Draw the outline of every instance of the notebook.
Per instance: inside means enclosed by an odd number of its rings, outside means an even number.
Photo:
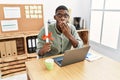
[[[64,55],[63,56],[55,57],[53,58],[55,63],[59,65],[60,67],[64,66],[78,62],[85,60],[87,54],[89,50],[90,46],[85,46],[87,47],[79,48],[81,49],[69,50],[65,51]]]

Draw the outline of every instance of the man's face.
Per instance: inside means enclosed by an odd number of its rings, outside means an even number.
[[[69,19],[70,15],[69,17],[69,12],[66,10],[58,10],[55,15],[55,17],[54,17],[57,22],[58,26],[60,23],[66,23],[64,24],[68,23]]]

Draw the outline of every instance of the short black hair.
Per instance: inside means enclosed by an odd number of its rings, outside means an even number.
[[[55,13],[59,10],[65,10],[69,11],[67,7],[63,5],[61,5],[57,7],[55,11]]]

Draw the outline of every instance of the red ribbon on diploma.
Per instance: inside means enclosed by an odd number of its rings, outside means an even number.
[[[49,40],[53,40],[52,36],[52,32],[51,32],[47,34],[49,35],[48,36],[44,35],[42,37],[43,40],[46,40],[48,37]]]

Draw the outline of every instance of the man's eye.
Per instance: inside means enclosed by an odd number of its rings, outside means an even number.
[[[66,17],[69,17],[69,15],[67,14],[63,15]]]
[[[64,17],[66,18],[70,16],[67,14],[61,15],[63,14],[57,14],[57,15],[59,18]]]
[[[59,15],[56,16],[61,17],[63,16],[59,14]]]

